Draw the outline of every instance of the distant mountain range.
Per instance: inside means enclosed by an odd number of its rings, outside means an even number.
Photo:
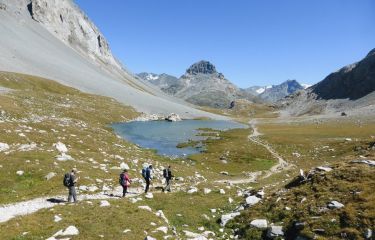
[[[228,108],[231,102],[237,99],[246,99],[255,102],[264,102],[273,103],[299,90],[305,89],[304,87],[295,80],[287,80],[279,85],[265,86],[264,87],[256,86],[245,89],[239,88],[227,79],[225,78],[223,74],[216,71],[216,67],[211,63],[207,61],[199,61],[189,67],[184,75],[179,78],[164,73],[162,74],[148,73],[144,72],[138,74],[139,77],[148,82],[156,86],[164,92],[170,95],[181,98],[191,103],[202,106],[207,106],[221,108]]]
[[[153,84],[166,93],[179,98],[183,99],[188,102],[201,106],[206,106],[218,108],[227,108],[230,106],[231,102],[237,99],[246,99],[252,101],[257,101],[257,99],[254,95],[239,88],[229,81],[223,74],[218,72],[213,64],[207,61],[200,61],[190,66],[183,75],[179,78],[166,74],[142,73],[138,74],[139,77],[146,81]]]

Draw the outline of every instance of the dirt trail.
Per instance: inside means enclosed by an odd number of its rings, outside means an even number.
[[[254,183],[260,177],[263,179],[268,177],[277,172],[290,168],[292,165],[287,163],[268,143],[263,140],[257,138],[263,134],[258,131],[258,130],[256,126],[258,120],[254,119],[249,122],[249,123],[253,131],[248,137],[248,139],[256,144],[260,145],[267,149],[271,154],[272,156],[278,160],[278,163],[266,171],[261,171],[253,172],[249,173],[249,176],[245,178],[236,179],[232,180],[222,180],[214,181],[218,183],[241,184]]]
[[[17,203],[4,205],[0,205],[0,223],[9,221],[9,220],[18,216],[22,216],[34,213],[42,209],[46,209],[51,208],[58,205],[64,205],[68,203],[65,202],[66,196],[60,196],[55,196],[43,197]],[[82,194],[78,195],[78,201],[93,200],[118,199],[118,195],[110,195],[103,193],[97,193],[99,194],[86,195]],[[131,192],[126,197],[132,197],[140,195],[141,191],[137,188],[128,190]]]
[[[258,130],[256,126],[258,120],[254,119],[249,122],[249,123],[253,129],[253,133],[249,135],[248,139],[253,142],[264,147],[270,152],[272,156],[278,160],[278,163],[271,168],[270,170],[266,171],[264,176],[262,176],[262,178],[266,178],[270,176],[274,173],[279,172],[290,167],[291,166],[265,141],[258,138],[258,137],[262,135]]]

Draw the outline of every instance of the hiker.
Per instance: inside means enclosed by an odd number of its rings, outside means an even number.
[[[79,178],[77,176],[76,178],[77,169],[75,168],[73,168],[70,173],[66,173],[64,177],[64,186],[68,187],[69,191],[68,200],[68,202],[72,202],[71,201],[73,197],[74,202],[77,202],[77,197],[76,192],[75,185],[77,182]]]
[[[119,182],[123,189],[123,193],[122,197],[124,198],[127,192],[127,190],[131,183],[131,179],[129,178],[128,171],[127,169],[124,169],[122,173],[120,175]]]
[[[166,181],[166,185],[164,189],[162,190],[165,191],[171,192],[171,180],[174,176],[172,174],[171,170],[171,166],[169,165],[168,167],[163,170],[163,177],[164,177]]]
[[[147,193],[149,189],[149,186],[151,182],[152,178],[152,169],[153,169],[152,165],[150,165],[147,167],[142,169],[142,175],[146,182],[145,191],[145,193]]]

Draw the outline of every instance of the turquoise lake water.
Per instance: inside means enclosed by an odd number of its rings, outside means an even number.
[[[249,126],[231,121],[201,120],[184,120],[182,121],[175,122],[161,121],[148,121],[144,122],[138,121],[123,123],[116,123],[112,125],[116,133],[127,140],[138,145],[143,148],[154,149],[161,155],[166,155],[172,157],[181,157],[192,154],[199,153],[201,150],[193,147],[181,148],[176,147],[179,143],[183,143],[189,140],[200,140],[204,137],[197,136],[199,128],[209,128],[217,130],[226,130],[238,128],[246,128]]]

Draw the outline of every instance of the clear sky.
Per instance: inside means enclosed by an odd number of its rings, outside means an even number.
[[[346,65],[362,59],[371,49],[375,48],[375,0],[220,0],[108,0],[104,1],[82,0],[74,0],[100,29],[108,40],[114,54],[127,68],[136,73],[143,72],[166,73],[180,77],[192,63],[201,60],[209,60],[230,80],[241,87],[276,84],[288,79],[295,79],[303,83],[316,83],[332,72]]]

